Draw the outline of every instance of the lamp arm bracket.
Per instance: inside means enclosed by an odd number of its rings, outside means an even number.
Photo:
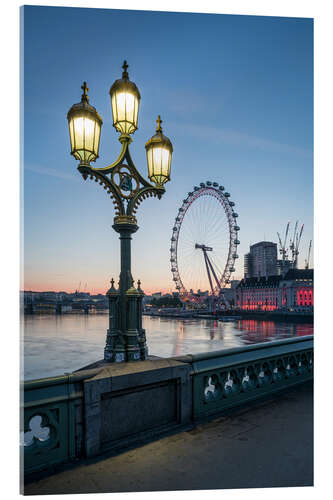
[[[141,188],[133,197],[129,202],[126,211],[126,215],[135,215],[138,208],[141,202],[145,199],[149,197],[156,197],[161,198],[165,191],[164,187],[160,188],[157,188],[153,186],[148,185]]]
[[[140,172],[137,169],[131,157],[129,149],[129,145],[133,139],[129,138],[122,142],[122,148],[119,157],[111,164],[105,167],[99,168],[90,167],[91,171],[98,172],[104,174],[109,174],[109,173],[113,174],[117,167],[123,164],[123,160],[126,159],[128,167],[132,177],[138,181],[145,187],[155,188],[155,186],[149,183],[145,178],[141,176]]]
[[[141,176],[140,172],[137,169],[132,159],[130,154],[129,147],[127,147],[124,157],[126,158],[128,165],[132,174],[133,171],[133,174],[143,186],[149,188],[153,188],[154,190],[154,186]]]
[[[98,170],[89,166],[81,165],[78,168],[84,179],[86,180],[89,174],[91,180],[92,179],[95,178],[95,182],[99,181],[99,184],[104,186],[111,198],[115,207],[115,215],[117,216],[124,215],[125,210],[124,209],[124,205],[121,196],[121,194],[117,188],[110,180],[106,175]]]
[[[118,158],[111,164],[105,167],[100,168],[96,168],[90,167],[92,170],[107,174],[112,172],[112,170],[116,167],[121,164],[126,155],[127,150],[129,145],[129,141],[126,141],[122,143],[122,148]]]
[[[122,143],[122,149],[117,160],[110,165],[103,168],[94,168],[89,165],[80,164],[78,168],[85,180],[89,176],[101,185],[110,193],[115,207],[115,216],[125,215],[129,216],[135,214],[138,207],[145,198],[152,197],[156,197],[161,198],[165,191],[164,186],[158,187],[151,184],[145,179],[141,175],[138,171],[131,157],[129,150],[130,138],[126,138]],[[131,179],[130,187],[126,190],[131,192],[127,195],[121,188],[121,182],[119,183],[115,180],[118,174],[122,179],[126,177]],[[127,207],[125,210],[124,200],[127,200]],[[127,165],[122,161],[127,160]],[[131,185],[134,181],[134,187]]]

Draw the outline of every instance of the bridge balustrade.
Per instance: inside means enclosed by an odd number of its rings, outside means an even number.
[[[22,384],[22,391],[21,448],[25,474],[29,475],[44,469],[51,469],[61,463],[66,463],[86,456],[85,444],[91,440],[93,430],[90,424],[89,415],[85,415],[88,405],[94,419],[107,422],[110,415],[104,414],[108,407],[102,397],[102,404],[96,404],[98,393],[90,393],[86,386],[93,386],[90,379],[105,373],[96,387],[113,386],[115,392],[108,395],[114,397],[110,402],[119,402],[121,394],[125,399],[143,394],[142,387],[146,390],[147,398],[155,397],[156,390],[149,393],[154,370],[163,381],[164,387],[174,386],[180,400],[175,401],[178,416],[180,406],[188,409],[187,425],[192,425],[208,417],[227,413],[235,408],[272,395],[313,378],[313,336],[305,336],[224,350],[169,358],[169,366],[156,369],[157,364],[161,362],[161,358],[147,360],[134,365],[138,368],[134,370],[131,362],[121,367],[109,365],[103,368],[84,369],[67,375],[29,381]],[[137,432],[137,423],[143,419],[143,406],[136,405],[135,414],[128,421],[126,429],[120,429],[126,438],[135,437]],[[117,387],[116,377],[122,370],[132,372],[122,378],[126,381],[131,376],[135,382],[121,388],[122,392]],[[175,384],[176,368],[169,368],[174,362],[178,361],[177,369],[185,370],[189,374],[182,378],[180,385]],[[102,445],[94,451],[96,455],[103,452]],[[148,406],[157,404],[153,399],[146,402]],[[154,429],[158,428],[159,422],[154,422]],[[158,431],[154,436],[154,440],[158,437]],[[155,420],[159,418],[156,412]],[[88,395],[92,402],[88,401]]]
[[[60,376],[34,380],[24,382],[21,387],[23,405],[21,415],[21,460],[24,464],[24,473],[28,474],[42,469],[49,468],[57,464],[71,461],[83,455],[83,381],[95,375],[99,370],[86,370],[81,372]]]
[[[305,337],[279,340],[265,343],[218,351],[177,357],[177,360],[191,363],[192,367],[193,393],[193,419],[197,420],[217,414],[273,394],[306,381],[313,379],[313,336],[303,336]]]

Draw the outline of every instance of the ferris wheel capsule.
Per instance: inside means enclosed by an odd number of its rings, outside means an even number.
[[[235,203],[233,201],[229,201],[230,206],[233,206],[231,207],[235,206]]]
[[[236,218],[238,217],[238,213],[233,212],[232,215],[235,219]]]
[[[228,198],[229,197],[231,196],[229,192],[226,192],[225,191],[224,196]]]

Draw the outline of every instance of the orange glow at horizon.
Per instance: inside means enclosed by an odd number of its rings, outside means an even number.
[[[59,292],[74,293],[78,287],[74,288],[74,290],[72,285],[56,286],[53,284],[42,283],[38,282],[26,281],[23,287],[21,285],[21,290],[27,291],[44,292]],[[163,294],[171,293],[176,291],[167,286],[157,287],[145,287],[141,285],[143,290],[147,296],[152,294],[160,292]],[[105,294],[109,287],[107,286],[103,287],[99,286],[95,287],[87,287],[85,290],[83,289],[85,285],[81,283],[80,292],[85,292],[89,293],[93,295],[101,294]]]

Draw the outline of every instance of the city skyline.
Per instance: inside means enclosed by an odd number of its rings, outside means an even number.
[[[91,105],[96,107],[103,120],[100,157],[94,166],[105,166],[117,158],[120,148],[112,123],[108,90],[113,81],[121,76],[122,60],[128,60],[130,78],[136,83],[142,96],[139,114],[139,129],[133,136],[132,155],[142,174],[147,177],[144,143],[155,131],[157,114],[161,115],[165,133],[172,141],[174,148],[170,183],[166,184],[166,193],[161,201],[147,200],[137,212],[139,230],[133,237],[133,278],[141,280],[145,293],[174,291],[170,269],[169,252],[173,221],[185,195],[196,185],[207,180],[220,182],[230,192],[239,216],[239,257],[234,278],[243,278],[243,257],[251,244],[264,240],[277,242],[277,232],[283,233],[288,220],[304,222],[304,232],[300,250],[299,267],[304,267],[309,241],[313,239],[313,118],[312,113],[313,74],[312,19],[265,17],[40,7],[24,7],[24,142],[24,289],[74,291],[80,281],[87,284],[91,293],[105,293],[112,275],[117,282],[119,273],[119,239],[111,227],[114,215],[111,201],[100,188],[83,181],[70,154],[66,114],[71,105],[80,99],[82,81],[87,80]],[[88,65],[73,65],[73,61],[83,45]],[[117,34],[125,23],[130,27],[128,38],[120,40]],[[91,34],[87,43],[85,27],[88,21]],[[173,38],[167,37],[172,26]],[[156,36],[156,26],[161,28]]]

